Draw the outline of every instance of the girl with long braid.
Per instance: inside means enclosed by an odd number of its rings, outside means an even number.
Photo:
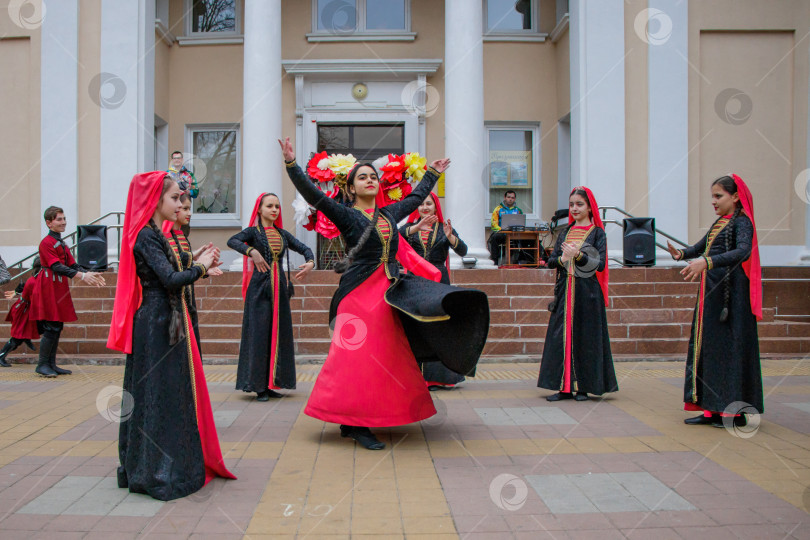
[[[119,452],[118,485],[133,492],[145,493],[159,500],[172,500],[196,492],[214,477],[235,478],[225,467],[220,448],[201,359],[188,309],[189,299],[188,287],[218,264],[215,248],[205,249],[190,268],[183,269],[180,248],[170,243],[162,230],[165,221],[174,221],[181,206],[181,190],[163,170],[135,175],[130,185],[126,207],[114,308],[107,347],[127,354],[123,386],[123,397],[119,435]]]
[[[704,237],[696,245],[680,250],[668,243],[669,252],[675,260],[689,260],[688,266],[681,271],[686,280],[700,282],[688,351],[684,392],[684,410],[702,412],[699,416],[685,419],[685,423],[691,425],[709,424],[724,428],[723,417],[729,417],[728,424],[745,425],[746,419],[742,411],[752,408],[760,413],[764,411],[757,324],[762,316],[761,268],[751,192],[739,176],[733,174],[717,178],[711,185],[712,203],[718,218]]]
[[[537,386],[558,392],[547,397],[548,402],[570,399],[581,401],[589,400],[588,394],[600,395],[618,390],[611,352],[606,312],[608,301],[608,274],[606,237],[596,200],[588,187],[575,187],[569,197],[569,225],[559,236],[547,263],[549,268],[556,268],[555,297],[548,309],[552,312],[547,330]]]
[[[273,193],[262,193],[257,199],[249,221],[250,226],[228,239],[228,247],[244,255],[243,268],[242,295],[245,302],[236,389],[246,392],[256,392],[258,402],[284,396],[275,390],[296,388],[296,378],[292,320],[290,307],[291,287],[289,272],[289,249],[304,256],[305,261],[294,278],[303,279],[314,267],[314,256],[312,251],[283,228],[280,199]],[[287,276],[282,269],[285,253],[287,257]]]
[[[330,309],[330,324],[334,331],[328,356],[315,383],[305,410],[308,415],[321,420],[340,424],[341,436],[354,439],[367,449],[378,450],[385,446],[368,428],[396,426],[419,421],[432,416],[436,411],[414,356],[435,353],[445,365],[460,373],[472,371],[485,343],[489,320],[487,297],[480,291],[460,289],[439,283],[440,274],[433,265],[417,255],[405,241],[400,242],[397,223],[419,207],[449,164],[448,159],[434,161],[419,184],[399,201],[380,208],[375,201],[380,185],[377,172],[371,164],[356,164],[347,176],[344,188],[350,207],[323,194],[296,164],[292,145],[288,139],[279,141],[290,178],[305,200],[332,221],[342,234],[348,250],[347,257],[335,268],[342,275]],[[397,262],[401,262],[412,273],[401,275]],[[430,275],[433,281],[418,276]]]

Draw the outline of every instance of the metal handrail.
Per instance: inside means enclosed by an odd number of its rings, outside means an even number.
[[[89,222],[85,225],[94,225],[111,216],[116,216],[116,225],[107,225],[107,229],[113,229],[117,230],[117,242],[116,259],[120,256],[121,242],[121,238],[123,226],[121,222],[125,212],[115,211],[103,215]],[[33,268],[23,269],[23,263],[37,256],[39,252],[35,251],[22,259],[8,266],[9,269],[19,267],[21,272],[13,276],[9,283],[18,280],[32,272]],[[78,234],[78,229],[63,237],[62,240],[70,251],[75,255],[75,250],[78,243],[74,241],[72,245],[68,246],[67,241],[73,239]],[[117,259],[109,264],[117,264]]]
[[[630,218],[636,218],[636,217],[620,207],[612,206],[599,207],[602,214],[603,223],[611,223],[621,225],[621,223],[615,220],[606,220],[606,214],[607,210],[614,210]],[[656,228],[654,233],[659,234],[683,247],[689,247],[689,244],[661,230]],[[667,246],[662,245],[656,241],[655,245],[667,251]]]

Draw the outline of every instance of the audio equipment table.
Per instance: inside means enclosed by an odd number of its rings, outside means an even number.
[[[540,253],[542,247],[539,231],[517,231],[503,230],[501,231],[506,237],[506,241],[504,242],[506,266],[531,267],[539,267],[544,265],[543,258]],[[521,263],[511,264],[513,251],[515,253],[529,253],[534,261],[528,263]]]

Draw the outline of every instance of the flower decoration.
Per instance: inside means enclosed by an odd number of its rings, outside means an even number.
[[[380,179],[384,186],[394,186],[399,184],[403,180],[404,174],[407,170],[407,166],[401,156],[398,156],[394,154],[389,154],[387,163],[381,166],[380,169],[382,172]]]
[[[328,167],[328,158],[327,153],[324,151],[314,155],[309,161],[307,165],[307,174],[314,180],[318,182],[327,182],[332,181],[335,177],[335,172]]]
[[[358,160],[353,155],[349,154],[346,155],[342,154],[333,154],[327,158],[327,167],[337,176],[347,176]]]
[[[314,226],[314,230],[326,238],[331,239],[340,235],[340,232],[334,223],[321,212],[317,212],[316,222]]]
[[[412,152],[403,155],[402,159],[407,168],[406,169],[406,174],[412,181],[414,183],[421,181],[426,171],[427,166],[427,162],[426,158],[420,156],[420,154],[416,152]]]

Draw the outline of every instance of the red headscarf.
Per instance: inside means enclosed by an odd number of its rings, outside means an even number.
[[[591,190],[583,185],[572,189],[570,196],[574,194],[575,191],[580,189],[585,191],[587,195],[591,213],[591,219],[593,224],[604,231],[604,226],[600,216],[598,206]],[[609,264],[606,259],[604,270],[597,272],[597,278],[603,293],[605,304],[607,307],[609,304],[608,290],[609,274]],[[574,218],[569,214],[569,224],[574,223]]]
[[[434,203],[436,210],[435,214],[438,218],[439,226],[442,226],[444,223],[443,215],[441,207],[438,196],[434,193],[430,192],[430,196]],[[407,223],[409,224],[416,223],[421,217],[418,209],[413,212],[409,215]],[[447,272],[449,276],[450,270],[450,260],[449,255],[446,261]]]
[[[245,256],[243,260],[242,298],[245,299],[250,280],[252,276],[254,266],[251,257]],[[261,221],[260,215],[259,213],[262,200],[266,195],[270,195],[272,193],[266,192],[260,194],[255,203],[251,215],[249,223],[249,227],[254,227],[259,225]],[[278,228],[283,229],[282,214],[280,208],[279,215],[273,224]]]
[[[140,305],[142,296],[141,285],[136,273],[133,248],[139,233],[147,225],[157,208],[163,188],[163,180],[166,175],[166,171],[154,171],[135,175],[130,184],[127,200],[120,250],[118,275],[113,313],[107,345],[109,349],[120,351],[128,354],[132,353],[132,330],[134,314]]]
[[[741,264],[744,271],[749,280],[750,286],[750,301],[752,312],[758,321],[762,319],[762,296],[761,269],[758,245],[757,233],[754,215],[753,202],[753,198],[750,189],[738,175],[732,174],[734,180],[737,188],[741,205],[744,212],[752,222],[753,230],[753,238],[751,256]]]

